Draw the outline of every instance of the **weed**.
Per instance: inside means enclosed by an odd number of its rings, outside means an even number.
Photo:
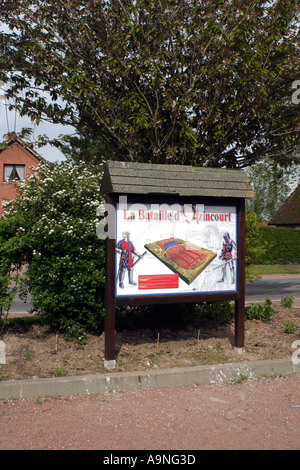
[[[259,378],[260,379],[273,379],[280,378],[284,375],[281,373],[275,373],[271,375],[267,373],[263,373]]]
[[[294,334],[298,326],[293,322],[288,320],[283,323],[282,328],[283,333],[288,334]]]
[[[28,349],[25,354],[25,358],[27,361],[31,361],[33,357],[33,353],[31,349]]]
[[[242,374],[240,375],[236,378],[232,380],[232,383],[235,384],[240,384],[247,380],[248,380],[248,376]]]
[[[204,357],[207,362],[212,363],[222,363],[226,362],[227,358],[225,354],[220,351],[216,351],[210,350],[204,352]]]
[[[100,363],[96,365],[97,369],[101,372],[108,372],[108,369],[102,364]],[[120,363],[119,366],[122,367],[122,363]]]
[[[61,377],[68,376],[69,374],[67,370],[61,367],[56,367],[52,372],[53,376],[56,377]]]

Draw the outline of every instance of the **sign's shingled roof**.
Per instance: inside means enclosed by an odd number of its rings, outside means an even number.
[[[236,198],[244,198],[253,197],[253,193],[249,183],[249,179],[243,170],[195,167],[178,165],[135,163],[126,162],[108,161],[105,169],[101,188],[101,192],[105,194],[111,193],[128,194],[159,194],[185,196],[231,197]]]

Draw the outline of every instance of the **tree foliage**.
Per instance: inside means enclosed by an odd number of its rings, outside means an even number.
[[[296,152],[299,147],[299,105],[292,102],[292,85],[299,77],[299,0],[256,0],[245,2],[238,0],[162,0],[155,2],[146,0],[2,0],[0,18],[6,27],[0,32],[0,78],[7,83],[7,94],[21,113],[28,115],[35,121],[47,119],[55,123],[71,124],[83,135],[100,137],[102,154],[114,158],[137,161],[231,167],[246,166],[267,155],[280,165],[288,164],[296,158]]]
[[[24,266],[21,289],[23,294],[29,292],[32,300],[34,309],[44,314],[50,325],[70,336],[78,336],[88,329],[97,330],[104,314],[103,302],[105,277],[104,272],[105,259],[104,242],[96,236],[97,217],[96,210],[103,200],[100,194],[101,167],[89,167],[86,163],[74,166],[66,162],[53,164],[42,162],[28,178],[26,185],[19,186],[19,195],[12,201],[5,203],[5,213],[0,219],[0,244],[1,274],[4,281],[2,285],[5,292],[0,291],[0,303],[9,300],[8,295],[9,278],[13,271],[18,274]]]
[[[250,210],[255,213],[259,222],[270,221],[270,220],[284,203],[291,192],[291,187],[297,186],[298,180],[299,167],[294,165],[286,168],[280,168],[271,159],[263,159],[245,170],[249,176],[251,185],[254,193],[254,197],[247,200],[247,204]]]
[[[248,280],[252,282],[258,278],[250,273],[250,268],[252,265],[259,264],[261,259],[265,255],[267,248],[267,244],[264,239],[257,217],[255,213],[250,211],[246,205],[245,228],[245,275]]]

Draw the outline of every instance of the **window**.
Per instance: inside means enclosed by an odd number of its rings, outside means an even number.
[[[24,181],[25,179],[25,165],[16,165],[4,164],[4,170],[3,181],[8,183],[12,181],[13,180],[17,180]]]

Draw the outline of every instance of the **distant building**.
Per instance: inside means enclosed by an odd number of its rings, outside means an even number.
[[[11,200],[15,198],[17,194],[17,189],[13,183],[15,181],[26,182],[27,178],[32,172],[32,167],[37,167],[42,157],[38,155],[35,151],[27,147],[25,143],[20,139],[16,139],[14,138],[8,142],[6,147],[0,150],[0,215],[3,215],[2,202],[6,200]]]
[[[300,230],[300,185],[299,184],[286,201],[268,223],[269,226],[283,227],[292,228]]]

